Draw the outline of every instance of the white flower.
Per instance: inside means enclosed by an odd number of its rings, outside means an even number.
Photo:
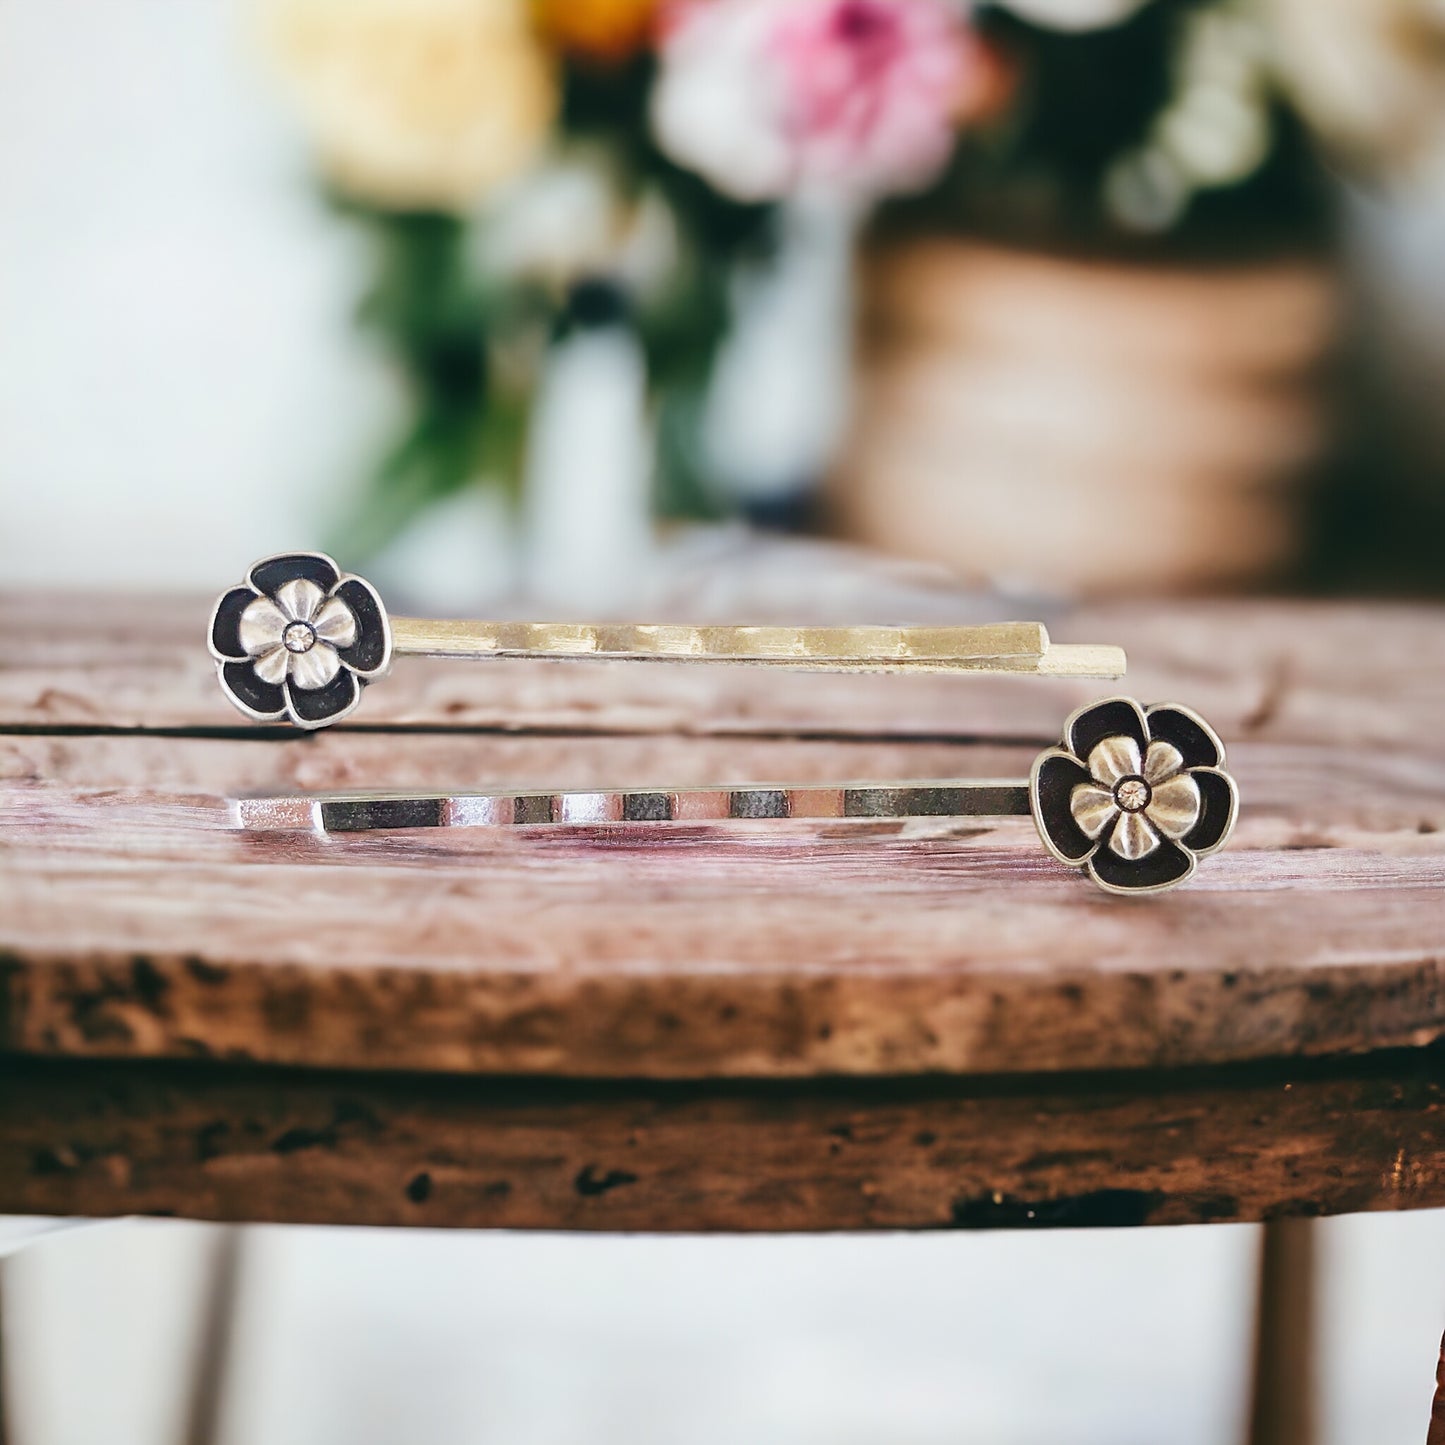
[[[1380,170],[1408,172],[1445,148],[1445,5],[1439,0],[1264,0],[1262,8],[1273,35],[1278,65],[1293,100],[1320,134],[1343,152]]]
[[[580,149],[536,169],[499,196],[493,212],[477,232],[477,258],[482,272],[506,281],[529,276],[560,289],[589,276],[611,276],[635,292],[644,293],[662,284],[677,264],[676,220],[665,200],[655,191],[645,191],[635,199],[623,197],[617,179],[604,160]]]
[[[1000,5],[1033,25],[1052,30],[1078,32],[1115,26],[1121,24],[1139,10],[1149,0],[999,0]]]
[[[715,189],[740,201],[766,201],[812,189],[869,198],[919,189],[934,178],[952,153],[958,120],[971,112],[993,76],[980,39],[945,0],[694,0],[677,8],[661,40],[659,77],[652,100],[652,123],[659,145],[673,160],[700,173]]]
[[[1077,784],[1070,797],[1070,811],[1085,837],[1098,839],[1112,826],[1106,845],[1122,858],[1133,860],[1145,857],[1159,846],[1161,835],[1175,840],[1185,837],[1198,821],[1201,810],[1200,789],[1185,768],[1181,752],[1168,741],[1152,740],[1142,758],[1135,738],[1115,735],[1097,743],[1086,763],[1093,782]]]
[[[760,63],[776,20],[767,0],[756,4],[721,3],[693,8],[686,23],[672,33],[663,46],[663,68],[652,99],[652,123],[662,149],[680,163],[693,167],[723,192],[744,200],[771,198],[785,190],[792,176],[792,146],[778,118],[786,109],[786,80],[777,68]]]
[[[358,631],[355,617],[340,597],[328,596],[316,583],[303,577],[284,582],[273,598],[261,595],[245,607],[238,625],[239,640],[252,660],[254,672],[263,682],[278,685],[289,678],[301,689],[316,691],[332,682],[342,666],[337,649],[350,647],[356,640]]]

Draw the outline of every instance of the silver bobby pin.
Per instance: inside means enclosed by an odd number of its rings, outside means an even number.
[[[674,824],[798,819],[845,820],[1032,816],[1047,851],[1062,864],[1084,869],[1101,888],[1118,893],[1158,892],[1191,878],[1200,858],[1221,849],[1234,827],[1238,806],[1236,785],[1224,768],[1224,748],[1211,728],[1191,710],[1173,705],[1146,707],[1119,696],[1088,705],[1070,716],[1060,744],[1039,754],[1029,778],[875,783],[521,791],[422,794],[346,793],[236,799],[238,825],[252,831],[313,831],[330,836],[418,829]]]

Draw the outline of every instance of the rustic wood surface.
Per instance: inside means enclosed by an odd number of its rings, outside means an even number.
[[[0,1046],[18,1053],[67,1057],[207,1057],[323,1067],[665,1078],[1011,1072],[1174,1066],[1426,1044],[1445,1027],[1445,740],[1445,611],[1423,608],[1263,603],[1113,605],[1045,618],[1058,641],[1121,641],[1130,651],[1129,692],[1198,707],[1225,737],[1245,802],[1236,841],[1177,894],[1135,901],[1106,897],[1046,859],[1027,820],[693,828],[351,838],[241,837],[230,826],[227,793],[296,788],[647,784],[1022,774],[1074,705],[1114,685],[1033,680],[802,676],[728,668],[405,661],[367,696],[355,724],[307,738],[236,726],[202,649],[203,599],[0,598]],[[898,620],[937,620],[950,594],[920,591],[915,616]],[[957,616],[993,616],[1000,604],[953,596]]]
[[[237,726],[203,653],[204,599],[0,596],[0,1211],[180,1213],[205,1218],[599,1229],[797,1229],[973,1227],[1243,1220],[1443,1204],[1441,1034],[1445,1029],[1445,612],[1271,602],[1111,606],[1052,613],[933,586],[820,587],[812,569],[805,600],[698,578],[691,620],[984,620],[1041,614],[1059,642],[1120,642],[1130,650],[1128,692],[1196,706],[1224,735],[1245,802],[1237,840],[1186,889],[1158,899],[1110,899],[1047,860],[1027,820],[427,833],[330,839],[237,833],[226,798],[281,790],[643,785],[1021,775],[1073,707],[1111,686],[1064,680],[792,675],[730,668],[402,661],[348,725],[311,737]]]
[[[1279,1062],[1188,1071],[945,1079],[660,1082],[531,1079],[291,1070],[197,1062],[11,1060],[0,1096],[0,1208],[58,1214],[179,1213],[203,1219],[619,1231],[708,1231],[1086,1227],[1245,1221],[1445,1204],[1445,1060],[1432,1050],[1345,1061]]]

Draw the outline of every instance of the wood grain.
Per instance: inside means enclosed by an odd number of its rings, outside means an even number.
[[[1055,739],[1069,710],[1100,694],[1100,685],[1080,680],[809,675],[727,668],[674,669],[643,665],[502,660],[475,664],[403,658],[387,680],[371,689],[355,719],[357,727],[422,727],[519,732],[983,738],[1020,739],[1036,746]],[[1445,710],[1445,613],[1438,608],[1384,604],[1175,600],[1096,604],[1074,611],[1038,609],[1059,643],[1110,641],[1128,652],[1127,691],[1147,701],[1181,700],[1204,714],[1227,740],[1417,746],[1432,737]],[[210,599],[0,594],[0,730],[236,729],[237,715],[222,698],[202,642]],[[919,593],[913,617],[936,619],[948,598]],[[968,593],[951,598],[959,617],[978,617],[981,603]]]
[[[175,1213],[203,1219],[545,1229],[696,1231],[1074,1227],[1234,1221],[1445,1204],[1445,1083],[1439,1057],[1385,1055],[1358,1067],[1276,1067],[1183,1074],[810,1085],[649,1085],[343,1074],[180,1065],[11,1062],[0,1098],[0,1211],[63,1214]]]
[[[1040,612],[1059,641],[1117,641],[1130,649],[1129,691],[1197,706],[1224,734],[1245,801],[1237,840],[1184,891],[1155,900],[1113,900],[1047,861],[1027,821],[692,826],[337,838],[240,835],[227,798],[247,791],[669,785],[1020,775],[1092,686],[1064,681],[803,676],[720,668],[407,661],[369,695],[356,724],[305,737],[235,726],[199,642],[206,606],[195,600],[0,596],[0,1210],[67,1214],[174,1213],[213,1219],[623,1230],[1022,1227],[1247,1220],[1445,1204],[1441,1039],[1445,1010],[1445,612],[1261,602]],[[873,620],[990,621],[1018,610],[995,599],[875,582]],[[825,622],[847,618],[759,605],[714,587],[714,615]]]
[[[242,838],[229,827],[227,794],[328,788],[645,785],[1020,775],[1075,701],[1069,684],[786,675],[601,665],[416,663],[366,698],[365,724],[305,737],[232,726],[195,633],[199,604],[28,598],[0,599],[0,1048],[49,1057],[221,1058],[290,1065],[637,1078],[744,1078],[1163,1067],[1426,1044],[1445,1030],[1445,612],[1262,603],[1110,607],[1050,620],[1056,636],[1123,640],[1131,651],[1131,690],[1197,705],[1224,733],[1245,802],[1237,840],[1184,891],[1150,901],[1109,899],[1046,860],[1027,821],[682,827],[666,831],[584,827],[549,835]]]

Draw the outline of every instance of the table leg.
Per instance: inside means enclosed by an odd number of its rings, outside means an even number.
[[[217,1229],[202,1300],[199,1343],[194,1363],[184,1439],[186,1445],[213,1445],[219,1439],[228,1369],[230,1361],[243,1258],[243,1227],[225,1226]]]
[[[1307,1219],[1284,1219],[1266,1223],[1261,1248],[1249,1445],[1315,1445],[1318,1435],[1315,1356],[1316,1264],[1317,1237],[1314,1221]]]
[[[10,1397],[8,1375],[6,1365],[4,1305],[4,1285],[5,1271],[3,1262],[0,1262],[0,1445],[6,1445],[10,1438],[8,1405]]]
[[[1436,1388],[1427,1436],[1426,1445],[1445,1445],[1445,1339],[1442,1339],[1440,1360],[1437,1369]]]

